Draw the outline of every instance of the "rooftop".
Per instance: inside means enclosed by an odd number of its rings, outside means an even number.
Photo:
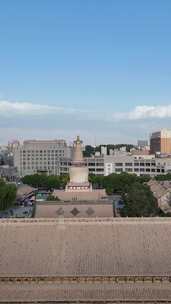
[[[35,301],[56,301],[56,303],[75,303],[71,300],[83,303],[100,303],[100,301],[109,300],[105,303],[141,303],[150,299],[157,303],[168,303],[168,299],[171,299],[171,266],[170,262],[171,250],[170,236],[171,232],[171,223],[170,218],[112,218],[66,219],[4,219],[0,221],[0,246],[1,250],[0,269],[0,302],[10,302],[21,303]]]
[[[171,230],[171,223],[170,218],[128,219],[106,219],[102,218],[76,219],[33,219],[27,220],[8,219],[0,221],[0,241],[1,253],[0,274],[5,276],[28,275],[55,275],[59,276],[72,275],[144,275],[171,275],[171,266],[170,262],[171,250],[171,244],[170,240]]]

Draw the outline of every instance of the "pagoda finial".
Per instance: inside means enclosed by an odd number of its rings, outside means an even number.
[[[81,136],[77,135],[76,142],[80,142],[80,137]]]

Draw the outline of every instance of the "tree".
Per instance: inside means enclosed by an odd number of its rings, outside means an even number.
[[[110,149],[114,150],[115,149],[119,149],[123,147],[126,147],[126,151],[128,152],[131,150],[129,149],[135,148],[135,146],[131,144],[115,144],[117,145],[112,144],[108,144],[106,145],[99,145],[95,147],[91,146],[92,145],[87,145],[85,146],[85,150],[83,152],[84,157],[90,157],[96,153],[94,152],[101,152],[101,146],[103,146],[107,147],[107,153],[109,154]]]
[[[120,193],[121,194],[127,192],[127,191],[131,184],[137,181],[138,181],[138,177],[134,174],[129,174],[124,172],[120,174],[118,174],[114,173],[105,177],[104,182],[104,186],[108,194]]]
[[[1,180],[0,181],[0,210],[4,210],[8,208],[12,205],[16,198],[16,186],[12,184],[5,184],[5,182]]]
[[[93,186],[94,189],[100,188],[104,188],[104,181],[105,177],[101,175],[96,175],[90,174],[89,177],[89,182],[91,182]]]
[[[129,188],[127,192],[123,195],[124,205],[123,209],[120,210],[122,216],[135,217],[139,217],[143,216],[146,217],[150,216],[154,216],[158,214],[159,210],[157,206],[157,202],[155,198],[147,185],[142,184],[138,182],[134,182]]]
[[[159,181],[166,181],[164,180],[170,181],[171,179],[171,173],[170,173],[163,175],[159,175],[155,176],[155,179]]]
[[[58,176],[53,175],[49,176],[37,174],[33,174],[35,175],[28,175],[24,177],[23,176],[22,182],[36,188],[45,188],[50,190],[53,189],[59,189],[64,188],[66,184],[69,179],[69,177],[68,175]]]
[[[49,194],[46,200],[49,201],[60,201],[60,199],[56,196],[51,195],[53,194]]]

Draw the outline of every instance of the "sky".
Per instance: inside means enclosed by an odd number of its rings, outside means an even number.
[[[85,143],[95,144],[104,143],[136,143],[137,139],[148,139],[151,132],[164,128],[171,128],[171,0],[165,0],[71,0],[0,0],[0,145],[16,139],[46,139],[63,138],[70,142],[79,134]]]

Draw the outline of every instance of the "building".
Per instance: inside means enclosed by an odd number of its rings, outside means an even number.
[[[124,218],[106,219],[102,218],[76,219],[0,219],[0,244],[1,252],[0,275],[0,302],[7,303],[106,303],[171,303],[171,244],[170,240],[171,232],[171,223],[170,218]]]
[[[107,155],[107,146],[101,146],[101,153],[102,157],[103,155]]]
[[[98,175],[104,175],[104,156],[100,156],[102,155],[98,156],[94,156],[86,158],[84,158],[84,160],[89,171],[89,174]]]
[[[6,180],[7,181],[16,181],[18,177],[17,169],[16,167],[12,167],[8,165],[1,165],[0,168],[0,178],[2,178]]]
[[[69,181],[66,186],[66,190],[54,190],[53,195],[61,200],[68,201],[92,201],[99,200],[107,196],[106,195],[105,189],[92,189],[92,185],[89,181],[89,170],[83,157],[82,145],[82,141],[80,139],[78,135],[77,138],[74,142],[73,145],[73,155],[70,167],[69,168]]]
[[[91,157],[84,157],[84,160],[85,164],[88,168],[89,174],[98,175],[104,175],[104,157],[100,155],[98,156],[95,155]],[[62,158],[60,164],[60,173],[61,175],[65,174],[69,174],[69,169],[71,165],[71,161],[73,160],[66,158]]]
[[[169,181],[159,181],[151,179],[148,183],[148,187],[149,186],[151,191],[152,191],[154,196],[157,200],[158,206],[163,212],[167,214],[171,214],[171,182]]]
[[[165,154],[171,154],[171,130],[163,129],[160,131],[152,133],[151,137],[150,138],[150,150],[152,154],[158,153]]]
[[[138,140],[137,143],[137,145],[139,149],[143,149],[147,147],[148,147],[148,140]]]
[[[10,148],[11,148],[9,144],[7,145],[9,146],[0,146],[0,165],[7,165],[11,167],[14,166],[13,161],[13,154]]]
[[[17,142],[13,145],[12,153],[14,154],[14,165],[17,169],[19,177],[29,174],[34,174],[38,172],[44,172],[50,175],[59,175],[68,174],[71,166],[73,153],[73,147],[67,145],[64,140],[28,140],[30,141],[25,141],[21,144]],[[148,149],[132,149],[131,152],[127,152],[125,148],[118,150],[109,150],[109,156],[106,152],[105,146],[102,150],[103,155],[98,152],[99,154],[84,158],[84,164],[88,169],[88,174],[101,175],[108,175],[112,173],[118,173],[123,172],[134,173],[138,175],[142,175],[147,174],[153,176],[160,174],[165,174],[171,171],[171,155],[161,154],[150,154]]]
[[[133,154],[125,152],[123,152],[123,153],[119,151],[120,152],[113,154],[115,155],[108,155],[104,157],[104,175],[106,176],[113,173],[123,173],[121,172],[133,173],[139,176],[142,175],[147,175],[154,176],[162,174],[165,174],[171,171],[171,158],[169,157],[162,157],[164,158],[158,157],[158,158],[153,155],[144,154],[144,155],[137,153],[138,154],[133,153]]]
[[[58,190],[54,189],[53,196],[58,198],[58,200],[52,202],[36,203],[35,217],[42,218],[62,218],[81,217],[85,218],[94,217],[114,217],[114,199],[109,200],[107,195],[104,189],[93,189],[92,185],[89,181],[89,173],[88,168],[84,159],[83,160],[82,146],[82,142],[78,136],[74,142],[73,147],[73,156],[69,170],[69,181],[66,186],[65,190]]]
[[[105,217],[106,218],[110,218],[115,216],[115,212],[114,205],[113,201],[105,200],[100,200],[98,201],[76,201],[68,202],[58,201],[40,202],[36,202],[35,218],[89,218],[101,218]],[[118,200],[115,201],[118,202]]]
[[[66,158],[71,158],[71,149],[67,145],[64,140],[27,140],[23,142],[23,144],[16,144],[13,150],[14,156],[14,166],[17,167],[19,176],[23,176],[31,174],[34,174],[38,172],[45,172],[49,175],[60,175],[60,171],[61,159]]]

